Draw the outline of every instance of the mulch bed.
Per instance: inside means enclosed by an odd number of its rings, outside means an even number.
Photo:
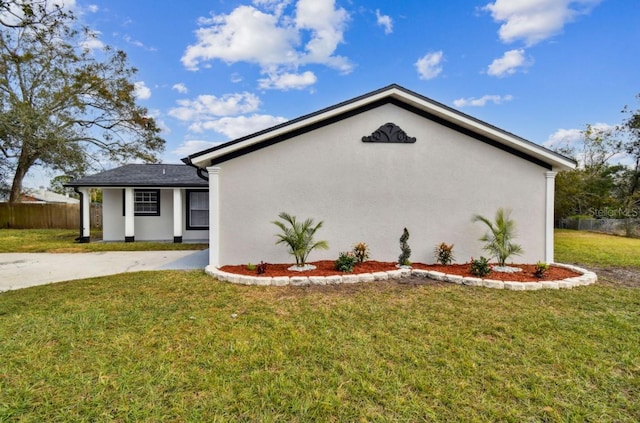
[[[266,272],[260,275],[254,270],[249,270],[246,265],[231,265],[223,266],[219,269],[225,272],[250,276],[274,277],[279,276],[321,276],[342,275],[343,273],[335,270],[333,260],[325,260],[308,263],[317,266],[315,270],[300,272],[286,270],[292,263],[268,264]],[[535,265],[529,264],[511,264],[508,266],[523,268],[522,272],[512,273],[492,272],[484,278],[487,279],[523,282],[534,282],[560,280],[581,275],[568,269],[551,266],[542,279],[534,277]],[[475,277],[469,272],[470,264],[430,265],[420,263],[412,263],[412,268],[429,270],[468,277]],[[397,270],[395,262],[368,261],[356,265],[353,274]]]

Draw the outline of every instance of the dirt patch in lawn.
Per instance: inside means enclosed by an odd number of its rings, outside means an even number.
[[[256,270],[249,270],[246,265],[231,265],[220,267],[223,272],[253,276],[273,277],[280,276],[323,276],[340,275],[345,274],[334,269],[335,262],[330,260],[311,262],[317,269],[301,272],[287,270],[292,264],[268,264],[265,274],[258,275]],[[521,268],[521,272],[512,273],[492,272],[484,278],[488,279],[523,282],[534,282],[558,280],[579,276],[580,274],[567,269],[551,266],[542,278],[534,277],[535,265],[529,264],[515,264],[509,266]],[[411,268],[428,270],[467,277],[474,277],[470,271],[470,264],[430,265],[419,263],[413,263]],[[396,270],[396,263],[391,262],[367,261],[363,263],[357,264],[352,274],[367,273]]]
[[[640,288],[640,269],[629,267],[602,267],[588,266],[588,269],[594,272],[598,275],[598,283],[601,283],[618,287],[635,288]]]

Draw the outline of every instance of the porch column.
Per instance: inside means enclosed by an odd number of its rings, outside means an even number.
[[[220,264],[220,221],[219,194],[220,180],[219,182],[220,167],[207,167],[209,178],[209,265],[217,268]]]
[[[545,220],[545,263],[554,263],[554,207],[555,185],[555,178],[558,172],[552,171],[547,171],[545,174],[546,181]]]
[[[90,243],[90,204],[91,196],[90,198],[89,188],[79,188],[78,190],[80,194],[80,214],[80,237],[78,241],[81,243]]]
[[[183,207],[182,206],[182,190],[179,188],[173,188],[173,227],[174,243],[182,243],[182,223],[183,219],[182,214]]]
[[[134,219],[135,215],[134,206],[134,188],[125,188],[125,197],[124,199],[125,203],[124,207],[125,211],[125,242],[134,242],[135,238],[135,232]]]

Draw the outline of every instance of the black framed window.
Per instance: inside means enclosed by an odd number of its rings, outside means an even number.
[[[186,230],[205,230],[209,229],[209,194],[208,190],[186,190]]]
[[[160,216],[160,190],[152,190],[134,189],[134,216]],[[125,190],[123,190],[123,217],[125,214]]]

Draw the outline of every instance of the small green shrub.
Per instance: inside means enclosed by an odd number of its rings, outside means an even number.
[[[479,277],[483,277],[491,273],[491,268],[488,262],[487,258],[481,256],[478,260],[471,258],[470,271],[473,275]]]
[[[360,242],[355,244],[352,251],[356,258],[358,262],[358,263],[362,263],[367,260],[369,259],[369,248],[367,244],[363,242]]]
[[[405,226],[402,236],[400,238],[400,245],[401,253],[398,260],[398,264],[402,266],[408,266],[412,263],[409,260],[411,253],[411,249],[407,242],[410,236],[408,231]]]
[[[537,278],[543,278],[546,273],[549,269],[549,264],[538,261],[535,268],[534,272],[534,276]]]
[[[284,212],[279,214],[279,218],[285,222],[273,221],[272,223],[276,225],[282,232],[276,235],[279,239],[275,244],[285,244],[289,249],[289,253],[295,257],[297,266],[305,266],[309,253],[315,249],[329,249],[327,241],[320,241],[314,242],[313,238],[318,229],[322,227],[324,221],[321,221],[314,226],[313,219],[309,218],[301,223],[297,221],[296,217]]]
[[[357,260],[356,256],[351,252],[340,252],[338,258],[335,262],[335,269],[342,272],[348,273],[352,272],[356,264]]]
[[[246,270],[252,271],[256,270],[256,265],[253,264],[249,262],[246,267],[248,269]]]
[[[491,253],[497,260],[499,266],[504,266],[507,259],[512,255],[518,255],[523,252],[522,247],[511,242],[516,235],[515,228],[515,222],[510,217],[511,210],[501,208],[496,211],[495,222],[492,222],[488,219],[480,215],[474,215],[472,219],[473,222],[479,221],[485,223],[490,230],[479,239],[487,244],[482,248]]]
[[[453,252],[454,243],[450,245],[443,242],[438,245],[435,248],[434,254],[437,262],[443,265],[449,265],[455,260]]]

